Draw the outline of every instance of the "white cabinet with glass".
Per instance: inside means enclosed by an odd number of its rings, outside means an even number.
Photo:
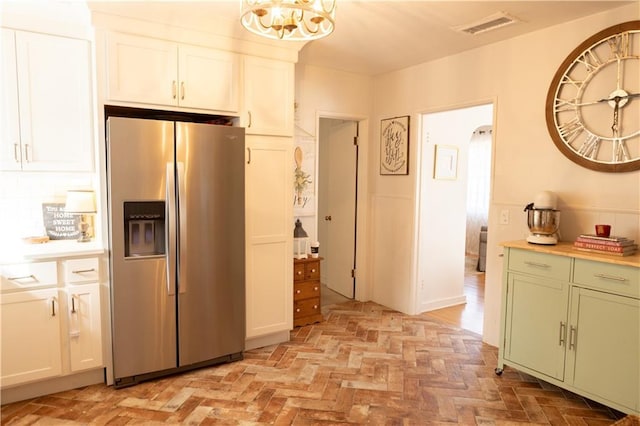
[[[94,171],[93,150],[95,137],[93,127],[93,105],[91,45],[87,40],[2,28],[2,37],[2,137],[0,144],[0,170],[49,171]]]
[[[626,258],[603,255],[592,256],[572,250],[571,244],[563,243],[550,247],[532,246],[522,242],[505,243],[503,282],[503,299],[499,363],[495,373],[501,374],[505,364],[626,413],[640,413],[640,271],[640,254]]]

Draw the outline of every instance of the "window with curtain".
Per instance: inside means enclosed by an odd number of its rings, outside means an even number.
[[[481,226],[488,226],[488,218],[490,189],[492,126],[482,126],[474,131],[469,144],[468,157],[467,207],[466,240],[466,254],[478,255],[479,251],[479,237]]]

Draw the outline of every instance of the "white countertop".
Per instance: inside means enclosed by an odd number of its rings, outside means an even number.
[[[48,242],[39,244],[30,244],[19,241],[11,242],[7,243],[3,242],[0,248],[0,264],[4,264],[36,260],[42,260],[77,256],[92,255],[101,255],[105,253],[105,249],[100,241],[94,241],[82,243],[72,240],[53,240]]]

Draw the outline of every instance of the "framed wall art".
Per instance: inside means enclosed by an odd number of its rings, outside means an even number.
[[[381,120],[380,147],[380,175],[408,175],[409,147],[409,116],[404,116]]]
[[[439,145],[435,145],[434,164],[434,179],[455,180],[457,178],[458,147],[447,145]]]

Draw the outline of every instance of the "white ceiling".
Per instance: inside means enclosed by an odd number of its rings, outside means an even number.
[[[369,75],[375,75],[407,67],[520,35],[526,33],[632,3],[639,0],[607,0],[527,1],[523,0],[503,1],[470,0],[420,1],[338,0],[335,31],[328,37],[308,43],[300,50],[299,62]],[[93,10],[212,32],[212,22],[223,23],[227,34],[237,38],[256,40],[256,36],[243,29],[240,24],[240,1],[111,1],[89,2],[89,7]],[[518,19],[518,23],[475,35],[463,33],[453,28],[479,21],[498,12],[504,12]],[[286,40],[277,43],[291,43]],[[630,16],[629,20],[638,19]]]

